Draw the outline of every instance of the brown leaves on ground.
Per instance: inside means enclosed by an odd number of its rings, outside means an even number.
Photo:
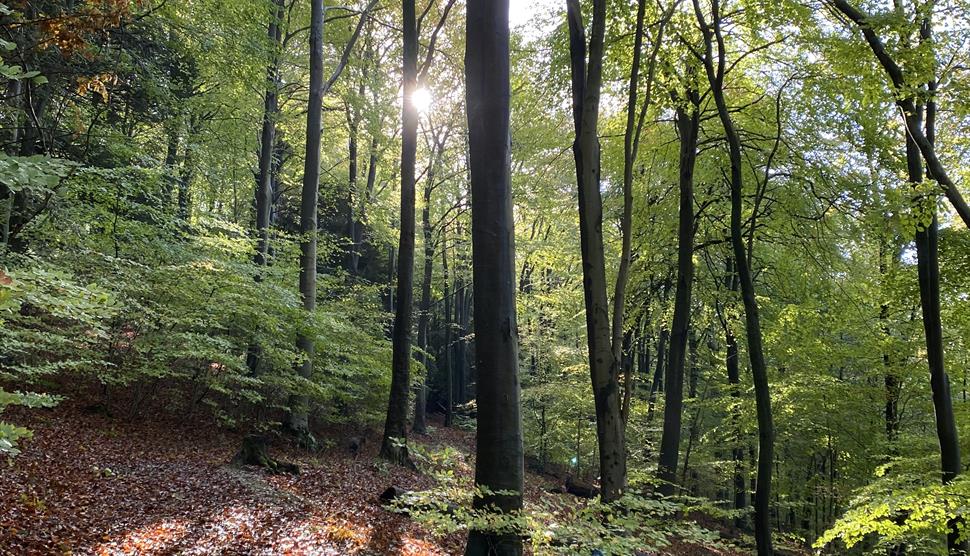
[[[229,555],[433,555],[462,554],[464,538],[459,534],[439,539],[405,516],[385,510],[378,501],[379,494],[390,485],[412,490],[431,488],[430,478],[375,459],[379,442],[372,438],[356,457],[342,447],[339,429],[328,434],[336,447],[315,456],[274,446],[271,453],[301,466],[301,475],[271,475],[254,468],[236,468],[227,464],[240,446],[241,437],[208,425],[194,425],[157,419],[150,423],[131,423],[83,411],[66,403],[52,410],[10,411],[7,418],[34,430],[34,438],[25,443],[23,454],[0,468],[0,555]],[[467,455],[457,471],[471,484],[473,433],[439,427],[431,434],[412,441],[456,447]],[[525,493],[530,502],[548,495],[551,479],[529,475]],[[667,554],[723,554],[709,548],[674,544]]]
[[[240,438],[209,427],[199,429],[152,424],[130,424],[62,407],[49,412],[31,412],[15,421],[34,429],[34,437],[11,466],[0,467],[0,554],[21,555],[79,554],[109,555],[218,554],[311,554],[316,555],[459,554],[461,538],[436,540],[409,519],[381,508],[376,496],[391,483],[415,489],[431,486],[427,479],[398,467],[379,464],[369,452],[354,458],[337,448],[316,458],[288,452],[285,458],[299,461],[303,470],[300,476],[272,476],[255,469],[236,469],[227,464],[239,446]]]

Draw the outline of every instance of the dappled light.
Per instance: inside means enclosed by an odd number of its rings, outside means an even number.
[[[0,556],[384,556],[902,556],[970,554],[970,202],[970,0],[0,0],[0,528]]]

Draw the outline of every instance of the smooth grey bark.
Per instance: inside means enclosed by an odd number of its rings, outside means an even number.
[[[466,75],[466,105],[469,133],[469,157],[471,180],[473,267],[477,384],[476,487],[488,489],[489,493],[477,493],[473,503],[474,508],[481,510],[488,508],[503,514],[521,511],[524,471],[516,311],[516,291],[515,240],[511,185],[510,87],[509,40],[509,0],[467,0],[465,69]],[[523,550],[521,532],[513,528],[499,531],[470,530],[465,552],[466,556],[520,556]]]
[[[619,383],[620,363],[612,344],[613,336],[607,292],[602,226],[602,201],[600,187],[600,147],[598,134],[599,108],[605,37],[606,0],[592,0],[593,12],[588,50],[580,0],[567,0],[575,138],[573,149],[577,177],[581,248],[582,252],[589,366],[595,406],[599,454],[601,499],[606,503],[619,499],[626,487],[626,452]]]
[[[324,90],[323,81],[323,38],[325,11],[322,0],[311,0],[310,46],[310,82],[307,119],[305,157],[300,209],[300,265],[299,288],[303,307],[310,319],[316,307],[317,211],[320,168],[320,153],[322,134],[322,106]],[[312,445],[308,422],[309,418],[308,401],[305,396],[292,396],[285,426]],[[298,374],[309,381],[313,373],[314,339],[304,329],[297,335],[297,347],[304,359],[297,369]]]
[[[316,290],[319,180],[322,133],[323,96],[339,77],[347,63],[351,51],[359,36],[367,15],[377,1],[372,0],[362,13],[353,34],[344,48],[339,62],[328,80],[324,83],[323,50],[323,40],[326,11],[322,0],[311,0],[311,15],[309,44],[310,56],[310,76],[307,118],[307,134],[300,208],[300,268],[299,287],[303,308],[311,319],[316,307]],[[308,401],[304,395],[291,396],[290,408],[283,426],[297,434],[302,444],[309,448],[316,448],[316,442],[309,430],[309,414]],[[297,335],[297,348],[305,358],[296,370],[302,378],[309,380],[313,374],[314,339],[302,329]]]
[[[694,267],[693,261],[694,221],[693,182],[697,151],[699,124],[698,96],[688,89],[683,105],[679,105],[676,110],[676,123],[680,140],[678,255],[678,264],[674,311],[670,340],[669,357],[666,368],[664,418],[660,449],[658,475],[661,483],[657,491],[667,496],[673,495],[679,456],[683,410],[684,372],[689,331]]]

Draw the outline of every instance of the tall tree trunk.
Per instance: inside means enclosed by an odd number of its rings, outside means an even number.
[[[692,328],[689,338],[689,356],[691,363],[688,385],[688,399],[695,399],[697,396],[700,377],[700,367],[698,359],[698,353],[699,341],[695,331]]]
[[[29,81],[23,81],[23,100],[26,115],[22,132],[19,136],[20,140],[19,156],[27,157],[49,151],[49,146],[45,140],[41,122],[45,117],[53,92],[53,84],[34,85]],[[13,194],[10,200],[10,190],[3,192],[8,200],[7,217],[5,218],[3,243],[14,252],[25,253],[28,247],[26,239],[20,234],[36,214],[30,215],[32,200],[30,194],[24,187]],[[34,11],[32,7],[28,3],[28,9]]]
[[[741,427],[741,397],[738,343],[730,324],[725,318],[722,322],[724,329],[726,349],[726,357],[725,361],[728,385],[732,399],[731,420],[733,436],[732,449],[732,459],[734,463],[733,473],[734,509],[738,511],[742,511],[748,508],[748,493],[745,468],[744,448],[742,440],[743,434]],[[738,291],[738,281],[734,266],[733,257],[729,256],[726,259],[725,285],[727,290],[733,294]],[[735,525],[738,529],[747,527],[747,519],[739,515],[735,520]]]
[[[442,229],[442,258],[443,280],[443,302],[444,306],[443,325],[443,367],[446,380],[445,388],[446,392],[445,426],[450,427],[453,423],[454,393],[454,371],[452,361],[452,299],[448,260],[447,237],[447,224]]]
[[[385,311],[389,313],[396,313],[395,293],[396,279],[396,272],[397,250],[392,246],[388,246],[388,281]],[[393,336],[393,321],[390,326],[390,331]]]
[[[310,90],[308,103],[305,162],[300,209],[300,295],[309,321],[316,308],[317,236],[317,220],[321,138],[322,134],[323,68],[323,38],[325,11],[322,0],[311,0],[310,55]],[[292,397],[286,424],[309,448],[316,444],[309,430],[309,411],[307,398],[301,395]],[[299,375],[308,380],[313,376],[314,338],[301,330],[297,337],[297,347],[304,359],[298,369]]]
[[[940,445],[942,477],[943,484],[950,484],[962,472],[959,439],[953,411],[949,380],[945,367],[940,297],[938,243],[938,226],[935,207],[935,195],[929,201],[921,203],[921,208],[929,213],[928,221],[918,225],[915,240],[917,251],[917,263],[922,317],[925,335],[927,361],[930,373],[930,380],[938,440]],[[921,183],[924,175],[922,161],[919,148],[911,133],[906,133],[906,154],[909,180],[915,184]],[[959,540],[959,528],[962,524],[959,518],[950,519],[947,537],[948,552],[952,555],[966,554],[967,544]],[[926,137],[935,140],[935,106],[932,101],[926,106]],[[923,129],[923,108],[917,104],[917,112],[906,116],[907,129]]]
[[[406,444],[412,334],[413,274],[415,239],[415,171],[417,140],[418,112],[412,100],[417,81],[417,36],[415,6],[414,0],[403,0],[403,83],[400,232],[398,252],[396,305],[392,343],[392,381],[380,453],[381,457],[407,465],[410,461]]]
[[[350,270],[353,275],[359,275],[361,271],[360,266],[360,261],[364,245],[364,228],[368,206],[373,198],[378,162],[378,140],[376,136],[371,138],[367,172],[365,194],[360,201],[354,214],[354,221],[352,226],[351,243]]]
[[[472,209],[473,273],[475,303],[476,367],[479,378],[477,387],[476,486],[487,489],[492,493],[475,497],[473,504],[477,510],[493,509],[504,514],[521,511],[524,470],[518,370],[518,332],[516,318],[515,239],[511,187],[510,99],[509,62],[509,0],[468,0],[466,36],[466,102],[469,133]],[[523,554],[522,539],[517,531],[499,533],[485,530],[471,530],[464,554],[471,556],[517,556]]]
[[[725,99],[723,86],[726,68],[726,49],[722,32],[720,0],[712,0],[712,24],[708,26],[698,0],[693,0],[695,14],[704,39],[705,50],[703,61],[717,110],[729,148],[730,166],[730,197],[731,201],[730,240],[738,275],[745,316],[747,343],[755,393],[759,435],[758,474],[755,496],[755,538],[759,556],[773,555],[770,518],[770,494],[774,447],[774,430],[767,368],[764,358],[760,314],[742,228],[743,208],[743,165],[741,141]],[[715,40],[717,45],[716,61],[714,50]]]
[[[567,0],[567,15],[569,29],[575,138],[573,149],[577,177],[589,364],[596,414],[602,500],[610,503],[621,496],[626,486],[626,453],[619,387],[620,364],[612,345],[612,326],[608,301],[602,228],[602,201],[600,189],[600,147],[598,133],[599,107],[605,34],[606,0],[593,0],[593,13],[587,63],[587,45],[579,0]]]
[[[186,223],[191,219],[191,184],[194,177],[194,147],[191,145],[195,131],[195,123],[191,122],[189,127],[189,131],[184,151],[182,162],[182,168],[179,179],[177,196],[178,216],[180,220]]]
[[[348,133],[348,164],[347,239],[349,243],[345,256],[346,268],[350,275],[355,277],[358,273],[359,255],[357,248],[360,220],[357,213],[361,202],[358,190],[358,147],[359,115],[355,108],[348,106],[347,111]],[[361,84],[359,94],[363,96],[363,85]]]
[[[884,413],[886,436],[889,452],[892,456],[897,449],[897,443],[900,423],[899,418],[898,406],[901,389],[900,381],[895,371],[891,355],[888,348],[883,352],[884,379],[886,400]],[[884,300],[887,296],[887,287],[885,283],[888,279],[889,256],[886,237],[881,237],[879,249],[879,270]],[[891,333],[889,321],[890,307],[888,301],[881,304],[879,317],[885,341],[891,341]]]
[[[364,230],[368,208],[373,199],[377,173],[380,124],[371,120],[367,120],[366,128],[370,136],[368,164],[367,169],[365,192],[360,198],[354,210],[352,227],[349,265],[351,273],[356,276],[361,273],[360,264],[364,243]],[[361,82],[358,92],[358,98],[363,100],[370,78],[370,70],[372,66],[377,70],[373,45],[372,27],[368,23],[365,28],[365,48]],[[372,106],[376,106],[378,102],[376,87],[371,84]],[[379,122],[384,123],[382,117]]]
[[[661,330],[657,342],[657,346],[656,353],[657,355],[655,371],[653,377],[648,403],[647,424],[652,423],[654,415],[654,411],[657,397],[659,392],[664,392],[664,387],[663,380],[665,372],[667,345],[670,333],[666,325]]]
[[[623,346],[623,395],[621,407],[621,418],[625,429],[628,419],[632,401],[635,385],[635,365],[638,355],[636,352],[638,345],[633,339],[634,333],[633,329],[624,333]]]
[[[264,95],[263,121],[260,137],[260,148],[258,162],[258,180],[255,198],[256,220],[256,230],[258,239],[255,263],[261,267],[268,263],[269,243],[269,230],[272,206],[274,157],[276,150],[276,121],[278,114],[279,56],[277,52],[282,39],[282,21],[285,9],[284,0],[276,0],[275,9],[268,27],[268,36],[274,49],[268,65]]]
[[[419,311],[418,340],[422,363],[425,368],[425,377],[418,386],[414,410],[413,431],[422,434],[426,433],[427,378],[431,367],[431,361],[427,354],[428,348],[429,324],[431,305],[431,286],[433,267],[434,248],[432,234],[433,230],[430,220],[430,205],[433,187],[435,161],[432,165],[426,178],[424,190],[424,205],[422,211],[422,228],[424,244],[424,259],[422,289]]]
[[[678,241],[678,271],[669,356],[666,369],[666,382],[663,429],[660,448],[659,477],[661,481],[659,492],[667,496],[673,495],[679,456],[683,410],[684,373],[689,332],[694,269],[693,260],[694,224],[693,178],[697,152],[697,140],[699,125],[699,112],[694,105],[697,95],[688,89],[687,94],[691,103],[688,107],[679,106],[676,111],[676,122],[680,138],[680,164],[679,183],[680,195]]]
[[[456,403],[463,404],[467,402],[466,362],[467,352],[466,338],[468,327],[465,290],[465,285],[461,269],[457,268],[459,260],[456,252],[456,265],[455,306],[455,324],[457,332],[457,336],[454,348],[454,375],[456,379]]]
[[[282,37],[281,21],[284,16],[284,0],[277,0],[268,27],[268,37],[275,48],[268,63],[264,95],[264,109],[260,137],[260,149],[258,155],[258,171],[254,199],[257,246],[254,262],[259,268],[268,265],[269,253],[269,232],[273,200],[273,180],[276,122],[278,111],[278,51]],[[255,342],[250,344],[247,353],[247,367],[251,375],[258,374],[262,354],[260,347]],[[174,176],[174,167],[178,142],[177,128],[173,124],[169,131],[168,153],[166,159],[166,164]],[[254,278],[258,283],[263,278],[258,270]],[[166,197],[166,202],[171,197],[170,189]]]
[[[178,131],[178,126],[172,124],[167,127],[167,140],[166,147],[165,168],[166,174],[163,189],[163,208],[167,211],[171,209],[172,198],[178,181],[177,171],[178,150],[180,139]]]

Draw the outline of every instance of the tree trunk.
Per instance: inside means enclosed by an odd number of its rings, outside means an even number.
[[[734,464],[733,477],[734,499],[734,510],[741,511],[748,508],[748,493],[745,468],[743,437],[741,426],[741,399],[738,343],[729,323],[725,319],[722,323],[724,327],[726,350],[726,365],[727,379],[732,399],[731,419],[732,429],[734,435],[731,450]],[[736,293],[738,289],[737,275],[734,269],[733,258],[729,256],[726,260],[725,284],[728,291]],[[747,519],[739,515],[735,520],[735,526],[740,529],[748,528]]]
[[[958,434],[953,411],[949,380],[945,368],[940,296],[938,246],[938,228],[935,206],[935,195],[930,200],[921,204],[922,209],[929,212],[929,221],[917,225],[916,239],[918,276],[922,317],[925,335],[927,361],[930,373],[930,380],[938,440],[940,445],[942,477],[943,484],[950,484],[961,472],[961,456]],[[923,166],[919,148],[911,133],[906,133],[906,154],[909,180],[915,184],[921,183],[924,175]],[[962,524],[960,518],[952,518],[948,524],[947,544],[949,554],[954,555],[966,554],[966,542],[960,542],[958,529]],[[907,129],[923,129],[923,108],[918,105],[916,113],[906,115]],[[926,135],[934,140],[935,107],[932,102],[926,108]]]
[[[173,124],[167,127],[167,141],[165,163],[165,169],[166,173],[163,193],[163,209],[168,212],[171,208],[172,197],[178,182],[177,171],[178,149],[180,140],[177,126]]]
[[[577,177],[589,364],[596,414],[602,500],[610,503],[621,496],[626,486],[626,453],[619,387],[620,364],[612,347],[612,326],[608,301],[602,228],[602,201],[600,189],[600,149],[598,133],[599,107],[605,32],[606,0],[593,0],[593,14],[587,61],[585,30],[579,0],[567,0],[571,61],[572,91],[575,133],[573,148]]]
[[[196,123],[194,115],[190,120],[189,128],[182,161],[182,167],[178,184],[177,201],[177,213],[180,220],[184,223],[188,223],[191,217],[191,184],[194,177],[194,149],[191,143],[196,131]]]
[[[372,201],[376,178],[378,159],[378,139],[374,136],[371,140],[366,183],[366,194],[360,201],[354,216],[355,221],[352,226],[350,268],[352,274],[357,275],[361,274],[360,261],[364,245],[364,229],[368,205]]]
[[[268,263],[269,243],[269,230],[272,205],[274,157],[276,142],[276,121],[279,109],[278,105],[279,65],[278,53],[274,50],[267,68],[266,88],[264,94],[264,107],[262,127],[260,137],[260,147],[258,163],[258,181],[255,198],[257,243],[257,252],[255,258],[255,265],[264,266]],[[272,16],[268,29],[268,36],[274,48],[279,48],[282,38],[281,22],[284,16],[284,0],[276,0],[276,9]]]
[[[424,243],[424,256],[423,277],[418,330],[418,341],[422,363],[425,368],[425,375],[418,386],[414,410],[413,431],[420,434],[426,433],[427,380],[431,366],[431,361],[427,354],[429,348],[428,341],[431,304],[431,285],[433,270],[434,249],[430,216],[430,208],[431,196],[434,186],[435,162],[433,162],[425,181],[424,194],[424,205],[422,211],[422,227]]]
[[[666,357],[667,350],[666,348],[669,337],[669,330],[665,327],[661,329],[657,342],[656,359],[656,366],[651,385],[650,394],[648,400],[648,405],[647,424],[652,423],[654,416],[654,410],[658,393],[664,391],[663,379],[665,371]]]
[[[268,265],[269,245],[269,232],[272,209],[273,180],[276,122],[278,110],[278,53],[274,51],[268,64],[264,95],[264,108],[260,139],[260,149],[258,155],[258,172],[254,198],[257,247],[254,262],[259,268]],[[275,10],[272,14],[268,27],[268,37],[275,48],[279,48],[282,37],[282,29],[280,24],[284,15],[284,0],[276,0]],[[166,164],[172,174],[169,180],[174,180],[174,168],[178,143],[178,135],[176,126],[170,126]],[[252,376],[258,375],[262,355],[260,346],[253,342],[247,349],[247,367]],[[258,270],[254,278],[257,283],[263,279]],[[169,189],[166,193],[166,205],[170,198],[171,192]]]
[[[694,227],[693,178],[697,152],[697,140],[699,125],[699,112],[693,105],[696,95],[689,90],[687,94],[692,104],[688,107],[678,107],[676,111],[676,121],[680,139],[680,196],[678,242],[678,271],[669,358],[667,364],[663,431],[660,446],[659,477],[661,481],[658,491],[666,496],[673,495],[678,464],[682,424],[684,373],[689,332],[693,278],[694,273],[693,256]]]
[[[478,511],[491,508],[504,514],[521,511],[524,472],[518,365],[518,334],[516,318],[515,240],[511,185],[509,46],[509,0],[468,0],[466,36],[466,102],[469,133],[469,158],[471,174],[473,265],[477,384],[476,486],[493,492],[505,491],[511,494],[488,494],[475,497],[473,504]],[[497,533],[485,530],[471,530],[464,553],[469,556],[517,556],[523,554],[522,539],[517,531]]]
[[[448,261],[447,236],[447,224],[442,228],[442,257],[443,279],[443,301],[444,305],[443,326],[443,367],[446,380],[445,388],[446,392],[445,426],[450,427],[453,423],[454,393],[454,372],[452,362],[452,302]]]
[[[635,385],[635,364],[637,356],[636,349],[638,345],[634,343],[633,336],[633,329],[625,333],[623,338],[623,395],[621,407],[621,417],[624,427],[624,431],[628,421]]]
[[[323,69],[323,38],[325,11],[322,0],[311,0],[310,57],[310,90],[308,103],[305,162],[300,209],[300,295],[309,320],[314,312],[316,305],[317,238],[317,220],[321,138],[322,133]],[[301,395],[292,397],[286,423],[287,428],[298,435],[301,441],[313,448],[315,442],[309,430],[309,411],[307,398]],[[314,339],[302,330],[297,337],[297,348],[305,358],[297,370],[300,376],[308,380],[313,376]]]
[[[456,321],[459,336],[456,347],[455,375],[458,379],[457,389],[458,403],[464,404],[468,401],[469,389],[468,341],[467,339],[470,327],[471,303],[469,294],[470,284],[466,284],[461,269],[457,269],[458,277],[456,284]],[[467,263],[463,257],[459,262]]]
[[[358,228],[362,224],[357,214],[358,207],[361,203],[358,188],[358,145],[359,115],[354,108],[348,106],[347,111],[348,133],[348,170],[347,231],[347,251],[345,255],[346,269],[351,276],[356,276],[358,272],[359,259],[358,244],[360,232]],[[360,85],[359,95],[363,96],[363,84]]]
[[[418,113],[412,99],[416,87],[417,71],[417,36],[415,6],[414,0],[403,0],[403,88],[402,119],[401,192],[400,227],[397,273],[396,303],[392,344],[392,380],[380,455],[384,458],[406,465],[411,465],[406,443],[407,435],[407,420],[410,383],[410,369],[412,334],[413,274],[415,239],[415,170],[417,139]]]
[[[757,418],[759,433],[758,473],[755,497],[755,539],[759,556],[769,556],[773,555],[770,518],[770,492],[773,467],[774,433],[767,368],[764,358],[760,314],[742,228],[743,208],[743,165],[741,141],[725,99],[723,85],[726,63],[726,49],[722,33],[720,8],[718,0],[712,0],[712,23],[708,27],[698,0],[693,0],[694,10],[704,39],[705,49],[703,61],[717,110],[729,148],[731,213],[730,220],[730,240],[738,275],[745,316],[747,343],[755,393]],[[717,44],[717,58],[715,61],[714,46],[715,39]]]

